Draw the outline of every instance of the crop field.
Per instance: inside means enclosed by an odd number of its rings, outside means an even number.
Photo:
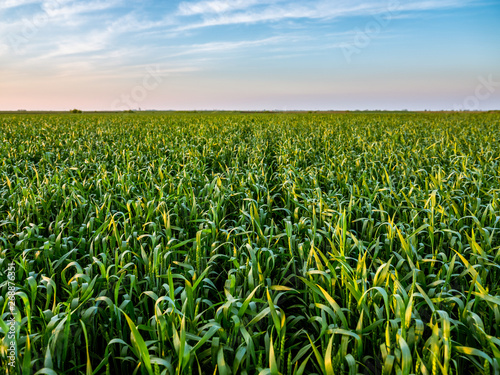
[[[347,113],[343,114],[129,113],[125,114],[0,114],[0,373],[13,374],[376,374],[500,374],[500,113]]]

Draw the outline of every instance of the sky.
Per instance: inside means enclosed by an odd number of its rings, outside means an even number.
[[[231,0],[164,0],[0,0],[0,110],[68,110],[74,108],[89,110],[157,109],[162,110],[357,110],[481,110],[500,109],[500,1],[460,0],[350,0]]]

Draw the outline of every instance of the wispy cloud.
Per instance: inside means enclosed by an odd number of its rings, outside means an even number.
[[[213,42],[201,44],[195,44],[187,46],[181,46],[182,51],[171,56],[181,56],[201,53],[220,52],[226,52],[230,50],[245,48],[259,47],[267,45],[277,44],[284,41],[285,37],[279,36],[256,40],[247,40],[235,42]]]
[[[61,1],[45,0],[42,4],[42,10],[46,12],[51,17],[67,18],[94,12],[97,12],[112,8],[121,3],[121,0],[110,0],[106,1],[98,0],[83,2],[67,2]]]
[[[235,0],[231,1],[215,0],[210,1],[192,2],[181,2],[178,7],[179,13],[180,15],[187,16],[204,14],[221,13],[232,11],[247,9],[255,5],[265,3],[269,3],[269,1],[266,2],[261,0]]]
[[[401,12],[423,11],[464,6],[474,1],[461,0],[429,1],[390,2],[384,1],[342,1],[333,3],[324,0],[305,2],[287,2],[251,0],[247,1],[237,0],[233,2],[216,0],[191,3],[182,2],[179,6],[179,16],[201,15],[202,20],[181,26],[178,30],[189,30],[206,27],[239,24],[252,24],[264,22],[275,22],[287,19],[321,19],[328,20],[343,17],[369,15],[374,15],[386,12],[389,7],[397,8]]]
[[[0,25],[0,34],[4,34],[4,44],[0,51],[0,56],[6,56],[9,52],[5,36],[20,37],[21,46],[28,51],[22,62],[36,64],[40,61],[85,57],[120,56],[123,60],[125,55],[136,58],[138,49],[147,56],[152,56],[147,47],[154,44],[156,51],[162,51],[164,58],[225,52],[237,49],[262,47],[268,45],[276,45],[276,50],[285,53],[290,50],[289,46],[293,45],[293,52],[308,46],[304,39],[291,39],[284,21],[305,19],[326,21],[349,16],[379,14],[387,11],[388,0],[363,1],[357,0],[351,1],[341,0],[334,3],[327,0],[298,1],[270,0],[221,0],[181,1],[173,12],[151,18],[153,14],[128,7],[126,0],[91,0],[86,2],[77,0],[3,0],[0,9],[35,3],[40,4],[40,8],[32,8],[30,16],[5,22]],[[197,35],[196,30],[213,26],[228,26],[242,24],[266,23],[284,26],[277,30],[268,30],[260,39],[250,40],[241,36],[228,36],[227,40],[179,45],[158,45],[159,41],[171,40],[173,34],[177,37]],[[442,8],[464,6],[472,1],[447,0],[401,1],[398,8],[401,17],[412,12]],[[48,16],[48,20],[41,26],[37,26],[34,35],[26,39],[22,32],[26,25],[42,15]],[[344,38],[338,35],[335,39],[324,40],[324,48],[336,48]],[[135,52],[122,46],[120,53],[118,45],[127,39],[134,47]],[[305,27],[303,38],[308,36],[309,30]],[[3,61],[13,63],[17,60],[10,58]]]
[[[0,4],[0,10],[6,9],[13,8],[30,4],[36,3],[40,3],[40,0],[3,0]]]

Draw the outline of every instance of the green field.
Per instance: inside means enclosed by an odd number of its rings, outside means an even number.
[[[5,114],[0,116],[0,301],[1,373],[18,374],[353,374],[500,374],[500,114],[349,113],[343,114],[134,113],[130,114]]]

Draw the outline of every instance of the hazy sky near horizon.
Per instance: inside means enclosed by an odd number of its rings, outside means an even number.
[[[500,109],[500,1],[460,0],[371,0],[332,1],[320,0],[204,0],[200,1],[106,0],[0,0],[0,110],[66,110],[73,108],[88,110],[133,109],[254,109],[283,110],[306,109],[400,109],[421,110],[460,109]]]

